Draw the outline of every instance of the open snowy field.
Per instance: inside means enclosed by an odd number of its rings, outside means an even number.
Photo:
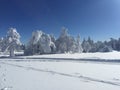
[[[91,53],[71,54],[59,54],[43,55],[23,56],[18,56],[14,58],[9,58],[9,56],[7,55],[2,55],[1,53],[0,64],[0,90],[82,90],[120,90],[120,63],[118,62],[114,62],[114,60],[120,60],[120,52],[117,52],[113,51],[115,52],[103,53]],[[95,60],[94,59],[99,61],[100,62],[96,62],[92,61],[91,63],[91,60]],[[106,60],[108,61],[113,60],[113,62],[106,62]],[[89,61],[84,61],[84,60],[88,60]]]
[[[25,56],[18,56],[21,55],[25,54],[22,52],[15,52],[16,55],[19,55],[13,58],[19,59],[23,58],[21,59],[42,59],[40,58],[45,59],[94,59],[101,60],[101,59],[108,60],[120,60],[120,52],[116,51],[112,51],[114,52],[106,52],[102,53],[104,52],[89,53],[76,53],[70,54],[72,53],[60,54],[49,54],[39,55]],[[8,57],[9,59],[9,57],[8,53],[7,55],[2,53],[0,53],[0,58],[3,57]]]
[[[110,63],[101,63],[85,62],[81,62],[63,61],[65,60],[59,61],[55,60],[51,61],[52,60],[28,61],[24,60],[19,62],[14,60],[12,61],[6,60],[8,61],[0,60],[0,90],[120,90],[120,64]]]
[[[40,55],[26,56],[19,56],[14,58],[20,59],[18,58],[27,59],[42,59],[40,58],[45,59],[63,59],[70,60],[68,59],[75,60],[73,59],[77,60],[75,59],[79,60],[79,59],[83,60],[87,59],[86,60],[92,59],[90,60],[120,60],[120,52],[115,51],[111,52],[107,52],[103,53],[99,52],[95,53],[78,53],[70,54],[72,53],[60,54],[50,54]]]

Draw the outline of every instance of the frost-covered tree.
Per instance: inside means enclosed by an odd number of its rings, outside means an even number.
[[[104,43],[106,42],[98,41],[94,44],[96,44],[96,52],[108,52],[112,51],[112,48],[109,46]]]
[[[55,43],[57,48],[57,52],[62,53],[67,52],[67,42],[68,40],[67,41],[68,37],[67,29],[66,28],[62,28],[62,31],[60,36],[56,41]]]
[[[110,42],[109,40],[108,45],[112,47],[113,50],[117,50],[117,46],[118,42],[116,39],[112,38],[110,38]]]
[[[6,37],[3,38],[3,36],[0,40],[0,46],[1,52],[4,52],[6,49],[7,44]]]
[[[90,38],[87,39],[89,40],[85,40],[85,38],[82,43],[83,52],[90,52],[90,51],[92,48],[91,42],[92,43]]]
[[[25,54],[28,55],[33,54],[31,55],[35,54],[44,54],[51,53],[55,52],[56,48],[55,43],[54,45],[54,41],[53,43],[49,34],[45,34],[44,32],[37,30],[39,31],[36,31],[32,33],[32,37],[29,42],[27,46],[26,45]]]
[[[86,40],[84,39],[82,43],[83,51],[86,52],[108,52],[112,51],[112,49],[111,42],[106,42],[108,41],[103,42],[101,41],[97,41],[95,44],[94,41],[90,39],[90,38],[89,36],[88,40]],[[114,42],[114,47],[116,47],[115,44]]]
[[[119,38],[116,45],[117,51],[120,51],[120,38]]]
[[[80,39],[80,35],[77,36],[76,45],[76,51],[80,53],[83,52],[83,49],[81,45]]]
[[[10,56],[13,57],[14,55],[14,51],[16,48],[17,47],[20,45],[21,45],[20,39],[20,35],[15,28],[10,28],[7,33],[7,35],[4,41],[5,46],[4,44],[5,47],[5,51],[8,50],[10,51]]]
[[[2,51],[3,43],[3,38],[0,38],[0,53]]]
[[[81,52],[82,51],[78,51],[80,50],[79,45],[80,43],[75,40],[74,37],[70,36],[67,31],[68,29],[67,30],[64,26],[62,29],[62,31],[60,37],[56,40],[56,44],[55,42],[57,48],[57,52],[60,53],[71,52],[73,53],[77,52]],[[79,47],[79,50],[78,49]]]
[[[56,39],[54,35],[52,34],[50,34],[51,41],[55,43]]]

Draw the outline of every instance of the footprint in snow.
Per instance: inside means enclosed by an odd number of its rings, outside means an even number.
[[[4,80],[5,81],[6,81],[5,77]]]
[[[1,89],[0,90],[10,90],[14,87],[5,87]]]
[[[76,73],[78,72],[74,73],[76,75],[80,75],[80,73]]]
[[[2,74],[4,78],[5,76],[4,72],[3,74]]]
[[[120,79],[116,78],[113,78],[113,80],[118,81],[120,81]]]
[[[80,80],[83,82],[89,82],[91,81],[85,80]]]
[[[1,89],[0,90],[9,90],[13,87],[5,87]]]

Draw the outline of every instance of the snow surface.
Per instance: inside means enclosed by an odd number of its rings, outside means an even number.
[[[68,59],[66,58],[71,59],[69,58],[74,59],[97,59],[101,60],[99,59],[113,60],[118,60],[119,59],[120,61],[120,52],[114,51],[113,52],[101,53],[100,52],[94,53],[78,53],[72,54],[68,53],[64,54],[53,54],[39,55],[27,56],[23,56],[19,58],[29,58],[27,59],[34,58],[34,59],[37,58],[35,59],[40,58],[57,58],[55,59],[59,58],[63,58]]]
[[[22,59],[20,58],[25,59],[42,59],[40,58],[44,59],[42,58],[53,59],[94,59],[98,60],[99,58],[99,60],[103,59],[108,60],[120,60],[120,52],[114,51],[113,52],[109,52],[101,53],[103,52],[91,53],[72,53],[58,54],[47,54],[39,55],[25,56],[18,56],[14,57],[20,59],[18,58]],[[0,57],[7,57],[10,55],[7,54],[6,56],[4,53],[0,52]],[[23,52],[15,52],[16,55],[22,55],[25,53]]]
[[[120,66],[119,64],[115,64],[91,63],[92,62],[85,63],[79,62],[75,62],[67,61],[69,62],[63,61],[39,61],[32,61],[28,62],[20,61],[21,62],[15,61],[7,61],[1,60],[0,63],[0,90],[120,90]]]
[[[9,58],[8,55],[2,55],[2,53],[1,52],[0,65],[0,90],[82,90],[120,90],[120,63],[112,63],[114,62],[109,63],[105,63],[100,61],[102,63],[86,62],[80,62],[74,61],[74,60],[75,59],[90,59],[100,60],[104,59],[109,60],[120,60],[120,52],[113,51],[115,52],[103,53],[85,53],[77,54],[79,53],[73,54],[57,54],[43,55],[23,56],[18,56],[14,58]],[[3,58],[3,57],[7,57],[8,58]],[[73,59],[73,60],[73,61],[71,60],[68,59]],[[15,54],[19,54],[19,52],[17,53]]]

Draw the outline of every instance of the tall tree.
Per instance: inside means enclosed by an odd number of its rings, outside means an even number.
[[[5,40],[6,42],[6,50],[9,49],[10,53],[11,58],[12,57],[15,56],[14,51],[16,48],[17,47],[20,45],[21,45],[20,39],[20,35],[15,28],[10,28],[7,33],[7,36]]]
[[[68,29],[64,27],[63,29],[62,27],[62,31],[59,37],[56,41],[56,43],[55,43],[57,48],[57,52],[60,53],[70,52],[75,53],[76,52],[80,52],[80,51],[76,49],[80,46],[77,45],[80,44],[78,39],[78,44],[76,41],[74,38],[75,37],[70,36],[67,31],[68,31]]]

